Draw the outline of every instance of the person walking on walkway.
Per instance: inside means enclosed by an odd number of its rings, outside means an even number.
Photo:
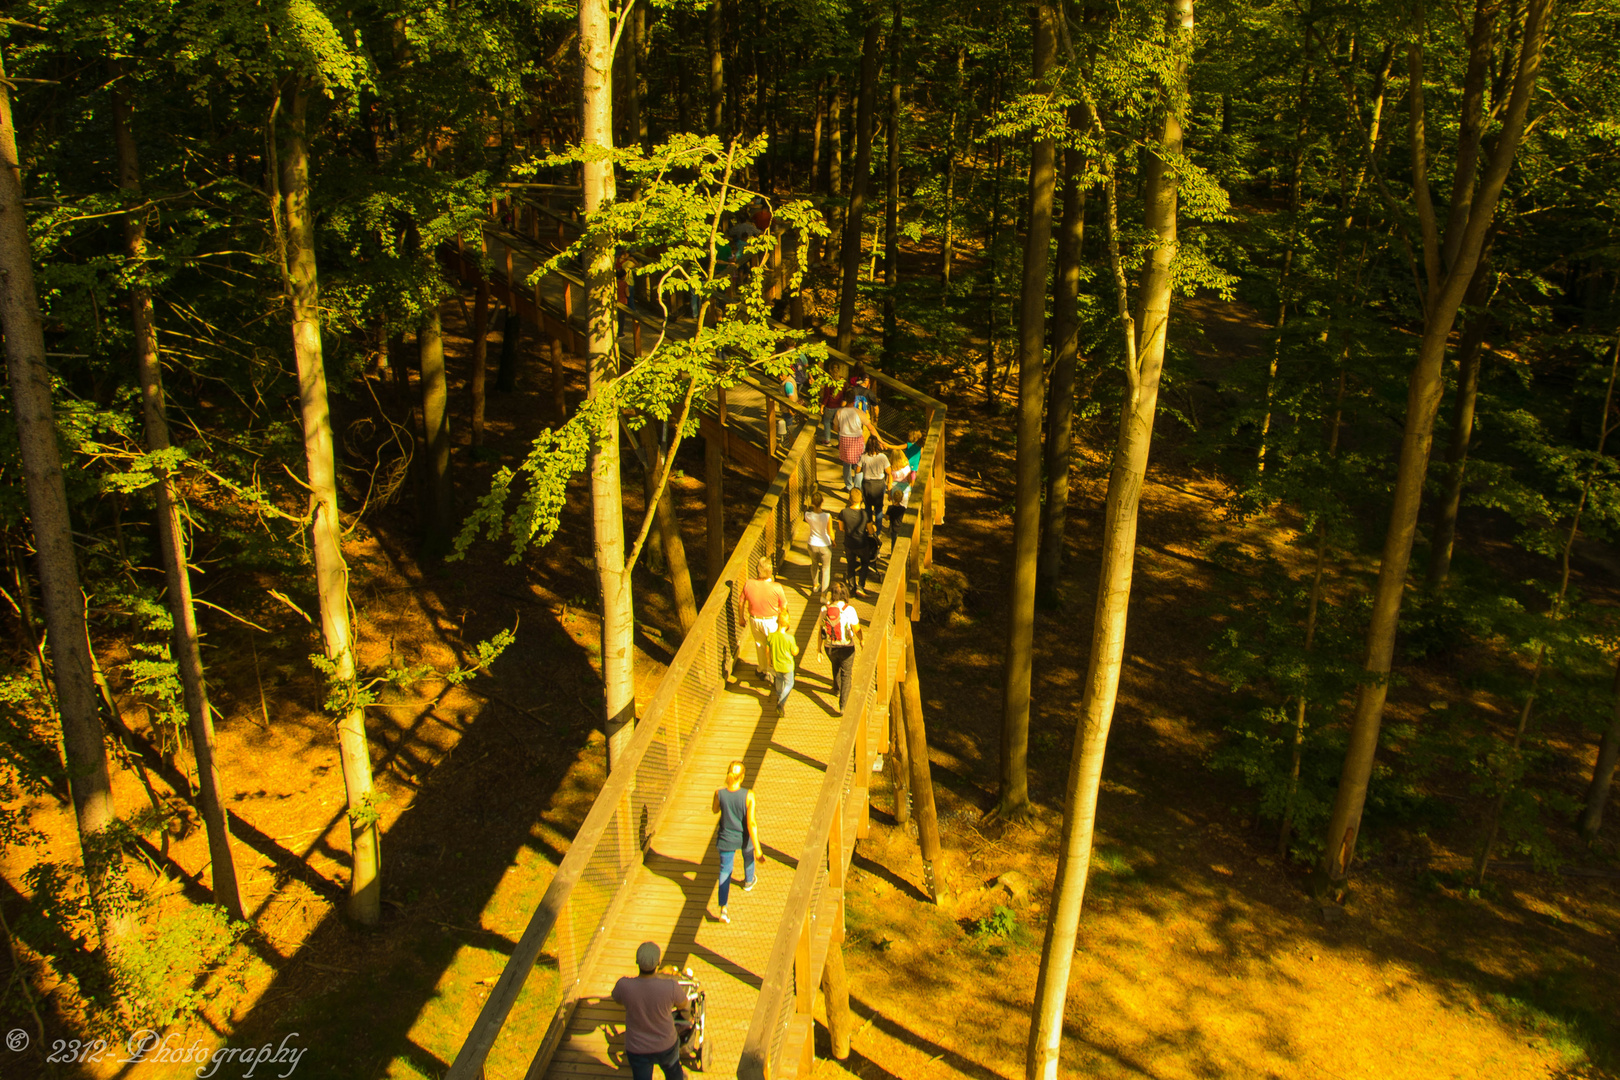
[[[848,591],[844,583],[837,583],[828,591],[825,606],[817,625],[816,634],[820,657],[830,663],[832,682],[838,693],[840,715],[844,711],[852,684],[856,644],[862,640],[863,633],[858,613],[848,601]]]
[[[882,449],[880,441],[876,435],[867,436],[864,452],[860,458],[861,484],[866,510],[869,516],[875,520],[881,517],[888,488],[891,466],[889,457]]]
[[[728,901],[736,857],[740,849],[743,857],[744,873],[743,891],[752,891],[756,880],[756,863],[763,864],[763,849],[758,838],[756,800],[753,791],[741,786],[746,772],[741,761],[734,761],[729,764],[723,787],[714,792],[711,811],[720,815],[717,847],[719,858],[719,921],[729,924]]]
[[[839,439],[839,456],[843,471],[843,484],[846,489],[854,487],[857,469],[865,442],[864,416],[855,406],[853,393],[846,391],[841,400],[841,406],[834,418],[834,426]]]
[[[851,488],[845,493],[847,504],[838,517],[839,527],[842,534],[846,561],[846,580],[853,587],[861,561],[864,544],[864,534],[868,516],[864,508],[863,495],[859,489]]]
[[[785,704],[795,680],[796,658],[799,651],[785,616],[778,620],[777,628],[768,637],[775,680],[775,694],[776,716],[785,716]]]
[[[807,546],[812,562],[812,596],[819,596],[827,591],[831,583],[831,567],[833,543],[831,532],[831,515],[824,510],[825,496],[819,490],[812,498],[811,510],[806,511],[805,517],[809,530]]]
[[[661,1068],[665,1080],[683,1080],[684,1072],[680,1059],[677,1036],[673,1021],[673,1009],[687,1005],[687,993],[678,981],[656,974],[661,951],[656,943],[647,940],[636,949],[637,976],[619,978],[611,993],[612,999],[623,1007],[625,1012],[624,1046],[633,1080],[652,1080],[655,1065]]]
[[[743,585],[738,623],[746,622],[750,629],[755,651],[754,662],[758,678],[775,682],[775,672],[771,661],[768,637],[786,611],[786,595],[781,586],[774,580],[770,558],[762,557],[757,562],[756,577]]]

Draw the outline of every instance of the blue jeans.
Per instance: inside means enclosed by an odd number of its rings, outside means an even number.
[[[727,851],[723,850],[719,852],[720,864],[719,889],[719,902],[721,907],[727,906],[735,857],[739,853],[735,850]],[[755,876],[755,852],[751,839],[742,850],[746,884],[751,884]]]
[[[859,463],[853,464],[839,460],[843,473],[842,487],[846,491],[855,486],[856,478],[860,468]]]
[[[836,409],[824,408],[822,415],[821,422],[822,436],[826,441],[830,442],[834,441],[833,430],[833,423],[836,413]]]
[[[679,1041],[667,1050],[659,1053],[647,1054],[628,1052],[626,1055],[633,1080],[652,1080],[655,1065],[662,1069],[665,1080],[684,1080],[684,1070],[680,1062]]]
[[[784,706],[793,686],[795,678],[795,672],[791,670],[786,672],[776,671],[775,688],[775,697],[778,707]]]

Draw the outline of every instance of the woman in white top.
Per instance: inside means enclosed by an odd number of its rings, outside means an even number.
[[[844,711],[852,684],[856,646],[863,636],[859,616],[854,607],[848,603],[848,592],[843,583],[837,583],[827,592],[827,602],[812,639],[814,645],[819,645],[820,655],[830,663],[833,684],[839,693],[839,714]]]
[[[826,592],[830,586],[833,544],[831,533],[831,515],[824,510],[824,495],[819,491],[812,497],[812,508],[804,514],[809,528],[807,544],[812,561],[812,577],[814,594],[818,595]]]
[[[890,460],[884,452],[877,435],[867,437],[864,453],[859,460],[862,483],[862,492],[866,509],[870,519],[876,521],[881,517],[891,468]]]

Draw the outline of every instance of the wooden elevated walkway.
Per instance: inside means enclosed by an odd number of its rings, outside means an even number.
[[[816,426],[805,423],[780,447],[775,432],[778,410],[795,408],[759,381],[739,383],[712,398],[701,430],[710,448],[771,483],[651,700],[446,1076],[450,1080],[626,1075],[622,1009],[608,997],[617,978],[635,972],[634,951],[641,941],[656,941],[668,962],[691,968],[706,990],[712,1074],[762,1080],[807,1075],[813,1062],[812,1005],[827,954],[843,938],[843,883],[858,838],[866,833],[870,780],[884,753],[897,744],[926,764],[910,643],[935,524],[943,520],[944,405],[878,374],[902,423],[924,431],[920,468],[896,540],[885,538],[875,577],[855,600],[865,633],[847,706],[841,713],[827,664],[808,652],[820,606],[813,601],[804,514],[816,490],[825,491],[833,513],[843,508],[840,468],[831,451],[818,448]],[[754,673],[752,642],[737,616],[742,587],[760,556],[771,556],[789,600],[789,620],[802,653],[785,716],[777,717],[771,687]],[[740,861],[727,924],[718,921],[716,831],[710,800],[732,760],[743,760],[756,798],[765,861],[754,890],[742,892]],[[499,270],[491,285],[556,339],[578,330],[567,289],[579,290],[578,278],[517,289],[541,251],[523,252],[534,239],[492,228]],[[838,537],[834,575],[843,578],[843,540]],[[463,274],[478,271],[474,259],[455,260]],[[627,355],[639,355],[641,341],[620,341]]]
[[[629,876],[625,906],[607,932],[599,962],[581,984],[580,1003],[545,1076],[624,1076],[621,1008],[606,999],[619,976],[635,973],[634,952],[640,941],[656,941],[669,963],[690,966],[707,991],[708,1034],[714,1041],[713,1073],[734,1077],[804,837],[839,729],[838,696],[827,664],[808,654],[819,606],[810,605],[811,571],[802,520],[778,574],[789,599],[789,621],[801,650],[800,667],[784,718],[776,718],[771,688],[754,676],[748,641],[697,748],[690,753],[663,826],[652,839],[645,860]],[[760,832],[767,859],[754,890],[744,894],[739,881],[730,896],[731,924],[718,922],[717,816],[711,813],[711,797],[732,760],[743,760],[757,802]],[[887,745],[887,707],[870,711],[869,746]],[[825,451],[819,457],[821,487],[837,492],[841,473]],[[878,578],[856,602],[864,625],[870,625]]]

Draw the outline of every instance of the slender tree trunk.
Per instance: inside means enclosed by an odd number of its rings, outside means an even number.
[[[1620,660],[1617,660],[1615,678],[1611,696],[1611,714],[1609,724],[1603,735],[1579,824],[1580,835],[1589,842],[1596,839],[1601,829],[1605,809],[1617,763],[1620,759]]]
[[[1076,148],[1065,149],[1065,181],[1062,224],[1058,239],[1056,275],[1053,304],[1053,360],[1045,441],[1044,469],[1046,489],[1041,511],[1041,550],[1037,573],[1037,602],[1048,609],[1061,606],[1061,582],[1065,543],[1076,372],[1078,359],[1079,317],[1078,302],[1086,200],[1084,152]],[[1073,108],[1070,124],[1077,129],[1084,123],[1079,108]]]
[[[343,529],[338,510],[335,457],[321,339],[319,291],[306,128],[308,89],[299,78],[289,78],[282,90],[280,108],[286,115],[286,134],[280,156],[279,197],[294,351],[299,376],[300,402],[312,522],[310,540],[315,570],[325,656],[331,668],[327,678],[333,692],[357,693],[347,569],[341,546]],[[349,918],[364,925],[376,925],[380,916],[380,841],[363,707],[352,704],[340,707],[337,726],[351,837],[352,864],[348,904]]]
[[[428,513],[425,540],[426,549],[437,558],[448,550],[453,530],[452,490],[450,472],[450,422],[446,371],[439,309],[435,304],[419,323],[417,338],[426,444]]]
[[[1551,0],[1527,0],[1521,50],[1495,151],[1473,195],[1454,263],[1441,275],[1438,232],[1428,190],[1421,105],[1422,69],[1421,47],[1414,42],[1411,67],[1413,169],[1428,281],[1424,328],[1409,384],[1408,404],[1397,468],[1393,503],[1370,614],[1364,669],[1366,677],[1358,689],[1341,776],[1329,822],[1315,887],[1318,895],[1343,894],[1374,763],[1406,576],[1415,535],[1437,408],[1442,392],[1441,368],[1446,343],[1477,263],[1514,155],[1523,134],[1529,103],[1536,83]]]
[[[1028,1080],[1056,1080],[1067,990],[1091,855],[1097,800],[1106,745],[1118,691],[1135,554],[1138,508],[1148,460],[1160,378],[1165,357],[1174,261],[1178,246],[1176,173],[1166,166],[1183,153],[1182,122],[1194,25],[1193,0],[1168,0],[1168,32],[1176,52],[1160,133],[1146,165],[1144,223],[1155,235],[1143,272],[1137,319],[1130,319],[1118,245],[1118,196],[1114,162],[1107,158],[1109,248],[1126,348],[1127,388],[1105,506],[1097,599],[1077,734],[1071,759],[1056,880],[1037,983],[1026,1065]],[[1100,130],[1094,107],[1088,110],[1088,120]]]
[[[615,768],[630,740],[634,715],[632,583],[626,571],[618,428],[615,420],[606,420],[597,434],[591,461],[591,482],[595,563],[602,600],[601,655],[609,768]],[[584,145],[612,149],[612,75],[611,30],[607,0],[581,0],[579,11],[583,85]],[[601,240],[586,253],[589,394],[594,397],[613,395],[618,371],[616,336],[616,285],[611,241]],[[610,157],[584,163],[584,209],[587,220],[615,197],[615,174]],[[718,0],[711,10],[711,51],[718,46]]]
[[[116,818],[88,639],[84,597],[80,585],[52,401],[52,381],[47,361],[24,209],[20,166],[7,79],[0,61],[0,252],[0,326],[4,332],[11,409],[21,452],[22,470],[37,558],[36,562],[67,769],[88,889],[103,949],[111,959],[131,930],[118,845],[108,832]]]
[[[1291,158],[1288,219],[1289,229],[1278,279],[1278,313],[1275,321],[1273,351],[1268,370],[1265,391],[1265,409],[1261,424],[1256,471],[1264,473],[1275,390],[1289,305],[1292,268],[1299,235],[1299,221],[1302,198],[1302,175],[1309,116],[1309,101],[1313,71],[1308,37],[1297,105],[1297,123]]]
[[[1013,564],[1007,643],[1004,655],[1000,790],[997,813],[1018,817],[1029,812],[1027,757],[1032,675],[1032,649],[1040,516],[1042,453],[1041,428],[1044,400],[1044,361],[1046,292],[1055,186],[1055,141],[1049,137],[1032,137],[1030,155],[1029,205],[1019,319],[1019,396],[1017,429]],[[1040,0],[1035,16],[1032,82],[1043,88],[1056,61],[1056,20],[1061,16],[1052,0]]]
[[[724,140],[725,134],[722,128],[725,87],[725,73],[723,53],[722,0],[711,0],[706,15],[706,37],[709,64],[707,129],[709,134],[719,136]]]
[[[210,853],[210,872],[214,900],[235,920],[245,918],[214,752],[214,728],[200,652],[200,635],[192,596],[184,534],[170,472],[163,470],[154,488],[160,546],[167,584],[167,603],[173,622],[173,652],[180,675],[196,765],[197,782]],[[151,291],[143,282],[129,289],[136,365],[143,399],[146,446],[151,454],[171,449]],[[129,101],[114,81],[113,116],[122,194],[126,203],[136,207],[141,201],[141,175]],[[145,219],[141,210],[133,210],[124,217],[125,253],[137,274],[146,257]],[[114,61],[111,72],[115,79],[123,74],[122,63]]]
[[[485,426],[488,335],[490,316],[489,282],[481,274],[475,293],[472,334],[472,356],[469,386],[471,401],[471,446],[476,450],[482,446]]]
[[[660,543],[671,584],[672,594],[683,637],[690,632],[697,619],[698,609],[679,523],[678,511],[672,485],[666,482],[660,492],[654,491]],[[657,437],[652,424],[648,422],[641,427],[640,438],[643,453],[647,460],[648,476],[655,478],[661,474],[664,465]]]
[[[957,162],[957,130],[960,119],[960,93],[965,62],[965,48],[958,48],[956,63],[956,78],[953,87],[953,101],[949,119],[946,152],[946,179],[944,195],[944,216],[941,252],[941,285],[948,290],[951,283],[954,253],[955,231],[954,209]]]
[[[875,18],[865,28],[862,45],[859,98],[857,109],[857,147],[842,252],[842,281],[835,348],[847,354],[852,340],[862,249],[863,213],[871,171],[872,142],[875,116],[878,55],[880,26]]]
[[[516,388],[520,355],[519,351],[523,329],[522,320],[516,309],[508,307],[501,321],[501,348],[495,389],[501,393],[512,393]]]
[[[1446,456],[1446,485],[1433,531],[1426,585],[1431,592],[1443,589],[1448,579],[1473,424],[1486,335],[1490,322],[1489,312],[1484,309],[1492,292],[1489,253],[1480,259],[1464,303],[1471,311],[1459,344],[1457,386],[1454,401],[1451,433]]]
[[[986,347],[984,389],[986,408],[994,413],[998,406],[998,387],[996,377],[998,364],[997,349],[997,325],[996,310],[998,295],[997,266],[997,243],[999,239],[1002,213],[1003,169],[1005,158],[1005,140],[999,137],[994,140],[991,212],[987,224],[987,237],[984,250],[987,263],[986,332]],[[1000,111],[1002,78],[999,71],[996,76],[992,115]]]
[[[815,103],[812,130],[811,152],[809,172],[809,190],[814,193],[822,182],[821,157],[822,132],[826,114],[826,81],[824,77],[818,81],[815,93]]]
[[[843,91],[838,77],[835,73],[829,105],[828,130],[827,192],[834,205],[829,208],[829,234],[825,239],[822,251],[824,262],[836,262],[840,254],[845,208],[837,204],[844,196],[843,177],[844,150],[842,125],[843,109]]]
[[[895,296],[899,281],[898,230],[898,210],[900,186],[900,150],[902,6],[900,0],[895,0],[890,35],[890,79],[888,111],[887,170],[884,259],[885,267],[885,296],[883,308],[884,355],[886,359],[893,357],[897,348],[897,326]]]
[[[624,37],[625,51],[625,74],[627,83],[628,127],[632,142],[645,150],[648,144],[648,121],[644,105],[646,91],[642,61],[645,35],[646,4],[635,4],[630,11]]]

